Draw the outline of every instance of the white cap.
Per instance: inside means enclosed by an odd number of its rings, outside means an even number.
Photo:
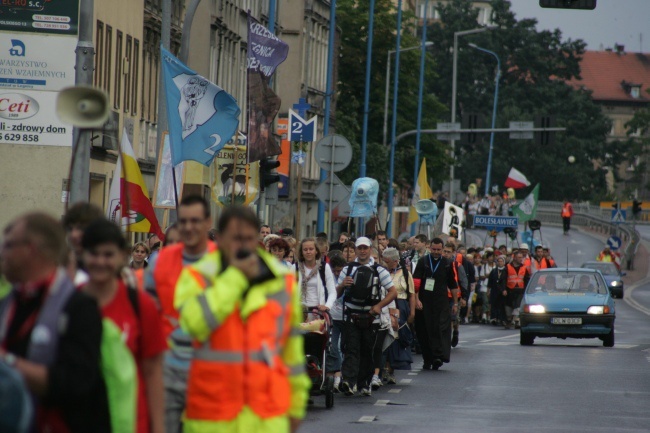
[[[370,239],[366,237],[360,237],[356,240],[355,247],[364,246],[371,247],[372,245],[372,243]]]
[[[524,243],[520,244],[519,248],[521,249],[528,250],[529,248],[528,244],[527,243]]]

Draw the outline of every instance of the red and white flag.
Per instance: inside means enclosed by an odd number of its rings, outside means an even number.
[[[505,183],[505,187],[509,188],[520,189],[531,185],[527,178],[521,172],[517,170],[513,167],[511,169],[507,179]]]

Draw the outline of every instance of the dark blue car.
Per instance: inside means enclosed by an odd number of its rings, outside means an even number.
[[[589,261],[582,264],[582,268],[586,268],[598,270],[603,275],[613,297],[621,299],[624,297],[624,284],[622,277],[626,275],[625,272],[621,272],[614,263],[609,262]]]

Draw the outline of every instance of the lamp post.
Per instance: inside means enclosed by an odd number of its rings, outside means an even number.
[[[459,37],[483,32],[497,28],[496,26],[489,26],[469,30],[459,31],[454,33],[453,57],[452,92],[451,122],[456,123],[456,104],[457,82],[457,64],[458,42]],[[449,200],[453,201],[453,182],[455,175],[455,140],[450,140],[450,155],[452,160],[450,168]]]
[[[369,0],[369,12],[368,31],[366,56],[366,68],[365,75],[364,98],[363,119],[362,130],[361,154],[360,171],[360,177],[366,177],[366,159],[367,145],[368,125],[369,109],[370,87],[371,75],[372,53],[374,26],[374,22],[375,0]],[[359,223],[358,232],[363,233],[361,225]]]
[[[495,52],[482,48],[470,42],[469,46],[485,53],[492,55],[497,61],[497,67],[495,81],[495,91],[493,103],[492,123],[491,128],[494,129],[495,127],[497,108],[498,97],[500,76],[501,76],[500,68],[500,59]],[[490,140],[488,160],[485,190],[485,194],[488,196],[491,182],[491,174],[495,133],[493,130],[490,134]]]
[[[384,112],[383,135],[383,145],[386,146],[387,144],[388,124],[388,116],[389,94],[391,71],[390,72],[391,62],[391,55],[396,53],[396,50],[389,50],[387,54],[386,82],[385,87],[385,97]],[[421,49],[421,45],[417,45],[409,48],[400,49],[400,52],[402,52],[414,50]],[[425,43],[425,47],[433,46],[433,42],[429,41]]]

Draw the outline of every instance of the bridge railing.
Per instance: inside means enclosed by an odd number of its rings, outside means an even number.
[[[574,215],[571,221],[571,226],[576,226],[583,227],[601,234],[608,237],[614,235],[619,236],[623,242],[623,250],[621,267],[629,270],[633,268],[634,257],[640,242],[640,234],[632,227],[623,224],[617,225],[612,223],[608,220],[586,213],[576,211],[575,205],[574,207]],[[537,213],[537,219],[544,224],[554,226],[562,226],[562,219],[559,211],[538,208]]]

